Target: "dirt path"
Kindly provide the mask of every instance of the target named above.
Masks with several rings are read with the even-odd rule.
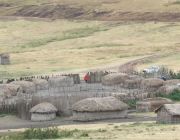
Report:
[[[85,124],[96,124],[111,123],[115,123],[132,122],[150,121],[155,121],[156,117],[155,116],[143,115],[140,116],[136,115],[129,115],[128,118],[122,119],[112,119],[96,121],[86,122],[78,122],[72,121],[71,117],[67,118],[57,118],[56,120],[44,122],[33,122],[25,120],[22,120],[18,118],[15,116],[7,116],[0,118],[0,131],[3,130],[13,129],[30,128],[40,128],[54,126],[69,125],[78,124],[76,125]]]

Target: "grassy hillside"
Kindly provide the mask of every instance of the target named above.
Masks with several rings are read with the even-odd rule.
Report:
[[[11,65],[5,66],[0,66],[0,74],[1,78],[8,77],[57,72],[62,71],[82,69],[87,69],[92,67],[107,66],[111,64],[121,64],[131,60],[153,54],[165,54],[166,57],[151,61],[141,67],[145,67],[152,64],[165,65],[176,70],[179,70],[180,63],[179,53],[180,55],[180,43],[179,39],[180,29],[180,5],[178,0],[163,0],[159,1],[153,0],[149,1],[145,0],[112,0],[110,3],[109,0],[77,0],[79,1],[69,0],[0,0],[0,53],[7,52],[11,54]],[[18,18],[23,16],[26,18]],[[41,19],[35,17],[41,17]]]
[[[151,1],[143,0],[110,0],[112,1],[106,0],[77,0],[79,1],[71,0],[25,0],[27,1],[21,0],[0,0],[0,15],[8,15],[37,17],[56,18],[66,18],[73,19],[71,18],[80,19],[88,19],[95,20],[93,19],[102,20],[123,20],[127,21],[134,20],[138,20],[145,21],[143,20],[152,21],[154,20],[159,21],[180,21],[180,14],[179,16],[180,8],[179,0],[149,0]]]
[[[0,53],[5,52],[10,53],[12,62],[11,65],[5,66],[0,66],[0,72],[2,77],[18,76],[44,73],[48,73],[69,70],[89,68],[98,66],[102,66],[114,63],[122,64],[123,63],[133,59],[156,53],[162,53],[164,54],[172,52],[174,53],[167,57],[168,61],[162,60],[157,61],[156,63],[162,63],[172,68],[178,69],[180,65],[179,60],[179,45],[180,23],[161,23],[163,22],[156,23],[152,22],[142,23],[132,22],[128,23],[95,21],[73,21],[65,20],[45,21],[35,20],[37,21],[23,20],[4,20],[0,22]]]

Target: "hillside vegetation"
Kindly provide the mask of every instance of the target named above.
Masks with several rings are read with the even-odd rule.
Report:
[[[180,32],[180,23],[158,23],[156,24],[152,22],[144,23],[117,23],[94,21],[77,21],[57,20],[52,22],[44,21],[11,20],[9,21],[0,21],[0,38],[1,42],[0,47],[0,52],[9,52],[11,55],[12,64],[7,66],[0,66],[0,70],[3,76],[16,76],[61,71],[77,69],[88,68],[103,65],[107,65],[111,63],[120,62],[119,64],[126,62],[133,59],[156,53],[162,53],[164,54],[174,52],[165,59],[160,60],[155,63],[162,62],[172,68],[177,69],[180,65],[179,53],[179,39],[178,35]],[[168,59],[168,62],[164,61]]]
[[[77,0],[79,1],[71,0],[30,0],[26,1],[22,0],[0,0],[0,15],[7,15],[31,17],[54,18],[52,19],[61,18],[75,19],[108,20],[122,20],[127,21],[138,20],[145,21],[143,20],[150,21],[154,20],[159,21],[180,21],[180,16],[179,12],[180,12],[179,0],[148,0],[150,1],[144,0],[110,0],[112,1],[106,0]]]
[[[26,1],[22,0],[0,0],[0,53],[10,53],[11,59],[11,65],[4,66],[0,65],[0,74],[1,78],[4,78],[37,74],[87,69],[94,67],[108,66],[111,64],[120,64],[149,55],[156,54],[163,54],[163,56],[155,60],[148,61],[148,63],[139,67],[141,68],[154,64],[161,65],[165,65],[172,69],[179,70],[180,64],[180,40],[179,42],[180,26],[179,19],[180,5],[178,1],[170,0],[169,1],[165,0],[160,1],[152,0],[147,2],[146,0],[114,0],[110,2],[107,0],[81,0],[77,1],[71,0],[30,0]],[[23,16],[25,18],[19,18]]]

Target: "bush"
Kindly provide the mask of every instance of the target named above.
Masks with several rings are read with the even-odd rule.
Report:
[[[136,104],[138,100],[136,99],[131,99],[133,100],[128,100],[126,103],[128,104],[130,108],[136,108]]]
[[[58,138],[59,136],[59,132],[57,128],[31,128],[33,129],[28,129],[23,132],[23,135],[25,139],[49,139]]]
[[[83,131],[80,135],[80,137],[89,137],[89,134],[87,132]]]
[[[160,94],[158,95],[161,97],[167,98],[175,101],[180,101],[180,90],[175,89],[172,93],[168,95]]]

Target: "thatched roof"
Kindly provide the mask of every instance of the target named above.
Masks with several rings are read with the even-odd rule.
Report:
[[[163,86],[164,82],[163,80],[156,78],[147,78],[149,79],[144,79],[141,84],[141,87],[144,88],[159,88],[159,87]]]
[[[102,80],[102,84],[105,85],[113,85],[122,84],[127,78],[128,80],[128,75],[123,73],[111,73],[113,74],[109,74],[103,77]]]
[[[164,105],[160,107],[156,110],[155,109],[156,114],[163,106],[167,112],[171,115],[176,116],[174,115],[180,116],[180,104],[164,104]]]
[[[48,81],[44,79],[33,79],[33,81],[32,81],[35,85],[37,90],[44,90],[48,89]]]
[[[57,112],[57,108],[53,105],[47,102],[42,102],[44,103],[41,103],[37,105],[32,108],[31,108],[30,112],[33,113],[52,113]]]
[[[34,83],[33,82],[25,81],[14,81],[10,83],[13,84],[18,85],[22,87],[23,93],[30,94],[35,93],[36,92],[36,88]]]
[[[149,104],[153,106],[158,106],[158,107],[164,104],[171,104],[174,102],[172,100],[165,98],[159,97],[155,97],[157,98],[149,98],[142,100],[144,101],[139,101],[138,100],[137,105],[144,104]]]
[[[120,101],[114,97],[105,97],[101,98],[88,98],[80,101],[74,104],[72,108],[74,111],[83,112],[95,112],[112,111],[119,111],[128,109],[128,105],[127,105],[121,101]]]
[[[22,88],[18,85],[10,84],[0,84],[0,91],[6,99],[7,98],[8,98],[12,96],[17,96],[17,94],[22,92]]]
[[[172,102],[172,100],[165,98],[159,97],[155,97],[157,98],[149,98],[142,100],[147,102],[160,101],[165,101]]]

